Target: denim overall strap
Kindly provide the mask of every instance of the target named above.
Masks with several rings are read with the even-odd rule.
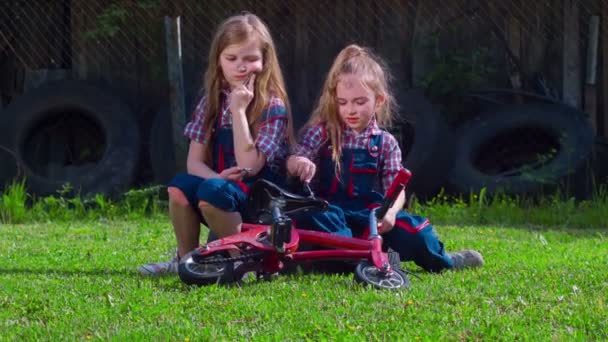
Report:
[[[358,197],[367,197],[374,192],[374,185],[378,182],[379,172],[379,157],[382,144],[382,135],[374,135],[369,138],[369,142],[367,148],[361,149],[343,149],[340,164],[340,178],[336,177],[335,170],[335,166],[331,157],[331,145],[322,146],[320,150],[320,176],[323,182],[330,182],[328,187],[321,191],[320,195],[327,197],[330,201],[335,200],[342,201]]]
[[[215,172],[220,173],[225,169],[236,165],[236,161],[234,153],[233,136],[232,128],[224,127],[221,128],[217,127],[215,133],[213,147],[213,163],[212,167]]]
[[[226,169],[237,165],[234,146],[233,131],[231,127],[217,127],[215,131],[213,150],[213,170],[218,173],[220,173]],[[265,165],[257,175],[243,179],[243,184],[247,187],[251,186],[256,179],[261,178],[265,179],[281,184],[279,175],[275,172],[272,172],[269,166]],[[267,118],[263,117],[262,119],[270,120],[272,117]]]
[[[287,154],[289,147],[287,140],[279,143],[282,149],[278,156],[271,162],[267,162],[260,172],[256,176],[247,178],[242,181],[249,186],[252,185],[255,180],[259,178],[265,179],[273,182],[280,186],[284,186],[285,181],[286,167],[285,165]],[[258,127],[268,124],[275,120],[287,117],[286,108],[285,106],[270,106],[265,110],[264,110],[261,117],[260,116]]]

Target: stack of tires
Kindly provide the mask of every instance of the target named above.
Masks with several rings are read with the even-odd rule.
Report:
[[[132,111],[118,97],[99,87],[82,81],[56,81],[26,92],[8,105],[0,114],[0,156],[2,160],[0,167],[0,183],[5,184],[16,177],[24,176],[30,193],[42,196],[55,194],[59,192],[86,195],[101,193],[110,196],[118,195],[131,185],[139,158],[140,139],[139,126]],[[71,191],[65,187],[66,183],[71,186]]]
[[[588,192],[587,168],[593,145],[594,135],[586,114],[564,104],[542,103],[530,103],[517,105],[507,105],[485,113],[467,123],[457,131],[458,139],[454,153],[455,164],[448,178],[448,187],[454,192],[461,193],[478,192],[484,187],[489,193],[502,192],[508,194],[541,194],[560,189],[568,194],[583,196]]]
[[[399,129],[392,131],[401,144],[403,165],[412,172],[413,176],[408,185],[408,193],[415,194],[418,198],[425,199],[431,198],[439,192],[444,185],[447,175],[446,170],[450,168],[453,160],[451,156],[452,132],[438,109],[432,105],[421,90],[413,89],[408,91],[399,98],[402,107],[406,110],[404,122],[398,124]]]
[[[498,192],[510,195],[532,195],[547,194],[558,189],[567,194],[582,197],[589,196],[592,187],[589,166],[594,144],[594,134],[586,114],[565,104],[533,98],[518,104],[501,103],[488,106],[459,125],[446,125],[445,116],[436,111],[421,94],[414,92],[415,96],[410,96],[412,102],[404,102],[403,107],[416,112],[413,133],[402,140],[402,147],[405,153],[404,164],[413,174],[410,191],[423,198],[434,197],[440,188],[445,188],[452,195],[479,193],[483,188],[489,196]],[[408,152],[408,139],[414,141]]]
[[[402,147],[404,166],[414,173],[407,190],[422,199],[433,198],[443,187],[453,194],[479,193],[483,187],[489,195],[498,192],[509,194],[539,194],[560,186],[571,194],[583,197],[590,192],[588,165],[593,149],[594,135],[586,114],[563,104],[532,97],[518,104],[491,103],[459,125],[449,125],[441,112],[429,102],[422,91],[412,89],[398,97],[408,120],[397,125],[393,132],[398,138]],[[146,146],[140,142],[140,127],[150,126],[137,121],[133,111],[116,96],[101,87],[82,81],[57,81],[24,93],[0,112],[0,189],[16,177],[25,177],[29,193],[43,196],[66,192],[65,184],[71,184],[72,194],[88,195],[100,193],[112,197],[120,194],[132,185],[141,162],[150,167],[154,182],[161,184],[168,182],[175,172],[168,105],[160,109],[153,118]],[[142,151],[148,157],[140,158],[141,146],[148,147]]]

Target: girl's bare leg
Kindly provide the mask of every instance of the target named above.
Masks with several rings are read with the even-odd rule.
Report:
[[[240,233],[241,230],[242,220],[240,213],[236,212],[228,212],[217,208],[204,201],[199,201],[199,207],[207,223],[210,230],[219,238],[221,238],[235,234]]]
[[[178,256],[181,257],[199,246],[200,224],[200,219],[197,214],[189,204],[187,199],[181,190],[175,187],[168,187],[169,199],[169,212],[177,242]]]

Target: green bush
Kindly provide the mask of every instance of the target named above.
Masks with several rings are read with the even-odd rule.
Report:
[[[25,188],[25,180],[20,180],[22,181],[14,180],[2,194],[0,198],[0,222],[9,223],[21,223],[27,220],[27,207],[26,209],[27,194]]]
[[[484,188],[478,193],[472,193],[467,196],[451,197],[442,192],[430,200],[423,203],[413,199],[408,205],[408,210],[412,213],[429,217],[434,224],[483,225],[499,224],[503,225],[524,224],[572,228],[605,227],[604,213],[608,211],[608,191],[604,185],[595,190],[592,200],[578,201],[559,192],[539,198],[527,198],[523,196],[514,196],[501,193],[488,196]],[[27,194],[24,181],[15,181],[5,190],[0,199],[0,223],[18,223],[42,221],[67,221],[85,219],[109,219],[121,218],[135,219],[167,214],[167,202],[159,198],[160,185],[127,191],[117,202],[100,195],[84,198],[80,196],[68,197],[71,189],[68,184],[56,195],[36,198]]]

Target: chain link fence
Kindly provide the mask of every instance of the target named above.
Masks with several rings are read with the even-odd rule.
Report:
[[[286,63],[294,57],[293,46],[306,36],[311,50],[330,50],[329,55],[348,42],[357,42],[383,51],[383,44],[393,49],[412,49],[410,40],[439,38],[458,41],[462,38],[510,39],[509,23],[516,20],[522,40],[540,42],[560,41],[564,34],[564,14],[572,8],[577,8],[580,25],[580,43],[585,44],[588,33],[586,25],[592,15],[600,15],[606,3],[601,1],[581,0],[538,1],[532,2],[516,0],[506,1],[439,0],[421,1],[390,0],[384,1],[366,1],[344,0],[329,2],[316,0],[308,1],[289,0],[283,1],[226,1],[222,0],[200,1],[193,0],[171,1],[156,0],[88,1],[4,0],[0,6],[0,43],[3,51],[9,50],[21,64],[28,69],[77,67],[85,62],[87,66],[104,65],[120,66],[140,62],[154,63],[162,53],[163,32],[162,19],[164,15],[180,15],[183,21],[182,36],[185,62],[203,63],[214,28],[226,17],[244,10],[249,10],[261,16],[269,25]]]
[[[164,16],[179,16],[181,21],[181,42],[187,103],[191,107],[199,94],[210,41],[218,24],[227,17],[245,10],[258,14],[268,24],[276,42],[292,103],[297,112],[308,113],[318,95],[324,76],[337,52],[349,42],[371,47],[387,61],[393,76],[398,101],[400,90],[419,85],[439,95],[461,90],[483,87],[518,87],[514,74],[543,75],[544,84],[555,97],[562,97],[566,47],[577,43],[578,68],[584,73],[592,18],[608,13],[607,0],[552,0],[534,1],[512,0],[391,0],[379,1],[363,0],[311,1],[199,0],[89,0],[4,0],[0,5],[0,68],[2,72],[2,92],[6,102],[24,90],[48,79],[67,77],[78,79],[103,79],[119,88],[137,89],[136,96],[151,98],[163,93],[167,82]],[[602,25],[601,39],[608,39],[606,25]]]
[[[169,90],[167,48],[174,45],[167,42],[166,18],[179,18],[181,53],[187,114],[191,112],[200,94],[209,46],[216,27],[227,17],[245,11],[254,12],[267,23],[274,38],[290,96],[296,128],[305,121],[317,98],[328,69],[338,51],[348,44],[355,43],[370,47],[387,62],[392,75],[393,89],[401,109],[398,115],[406,124],[397,126],[392,132],[399,136],[411,137],[417,118],[409,115],[406,91],[412,87],[424,89],[426,96],[458,116],[466,114],[450,102],[449,96],[477,89],[503,88],[526,91],[564,101],[598,114],[591,116],[601,136],[608,134],[608,116],[599,114],[608,111],[608,29],[604,22],[608,17],[608,0],[381,0],[339,0],[333,1],[305,0],[53,0],[2,0],[0,6],[0,109],[28,90],[51,80],[72,79],[101,83],[125,100],[135,112],[143,133],[153,135],[152,120],[167,106]],[[597,97],[597,102],[588,108],[589,94]],[[401,146],[405,153],[409,153],[411,146]],[[144,135],[144,142],[155,140]]]
[[[317,47],[340,45],[352,40],[375,48],[383,36],[390,36],[408,28],[427,31],[433,34],[462,34],[491,33],[486,29],[493,27],[493,33],[508,37],[508,22],[512,17],[519,22],[521,33],[526,38],[547,41],[560,40],[564,32],[563,18],[566,4],[578,8],[581,27],[579,40],[584,43],[588,34],[585,26],[592,15],[600,15],[606,2],[601,0],[505,1],[438,0],[420,1],[391,0],[383,1],[368,1],[344,0],[329,2],[316,0],[256,1],[195,0],[167,1],[162,0],[90,1],[69,0],[59,1],[33,0],[4,0],[0,6],[0,39],[3,50],[11,50],[22,65],[30,69],[69,66],[75,64],[73,52],[95,47],[95,54],[88,63],[111,64],[128,63],[133,55],[138,54],[145,60],[153,60],[156,46],[162,43],[162,18],[166,15],[180,15],[183,19],[184,56],[201,60],[200,55],[206,51],[215,28],[226,17],[245,10],[258,14],[269,24],[279,46],[290,46],[297,37],[299,29],[305,29]]]

